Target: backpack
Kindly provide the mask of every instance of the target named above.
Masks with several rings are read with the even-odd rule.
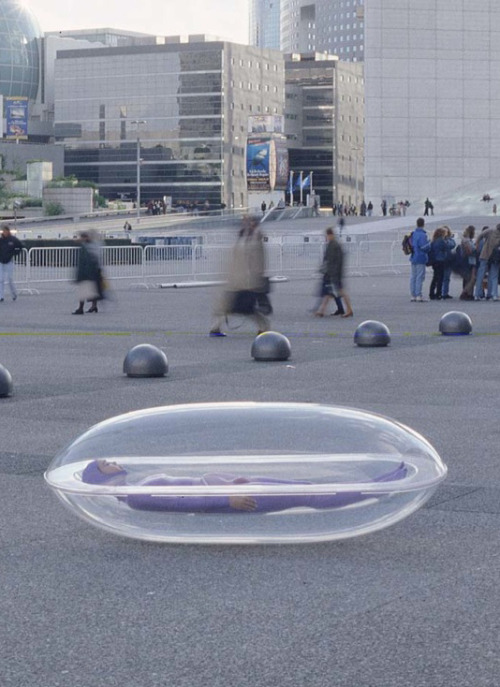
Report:
[[[492,264],[500,264],[500,246],[496,246],[493,250],[489,259],[489,263]]]
[[[453,272],[465,278],[465,276],[469,270],[469,256],[467,253],[467,248],[468,244],[459,244],[456,249],[452,254],[451,267]]]
[[[410,234],[406,234],[403,239],[402,242],[402,249],[404,254],[407,255],[413,255],[414,251],[413,252],[412,237],[412,233]]]

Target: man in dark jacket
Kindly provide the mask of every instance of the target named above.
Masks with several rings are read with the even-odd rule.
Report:
[[[326,237],[327,243],[324,256],[324,261],[321,270],[325,276],[330,287],[329,291],[325,291],[323,299],[319,308],[315,314],[318,317],[322,317],[326,314],[326,309],[331,298],[335,298],[337,303],[338,311],[340,315],[339,299],[341,299],[346,303],[347,311],[342,313],[342,317],[353,317],[353,311],[349,297],[344,288],[343,282],[344,262],[344,253],[341,245],[337,240],[331,227],[326,230]]]
[[[6,224],[1,225],[0,244],[0,302],[4,302],[4,283],[6,278],[9,285],[13,300],[17,300],[17,294],[13,280],[14,264],[14,257],[22,251],[24,245],[15,236],[11,234],[10,227]]]

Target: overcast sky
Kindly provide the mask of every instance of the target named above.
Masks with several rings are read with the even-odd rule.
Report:
[[[135,2],[128,0],[22,0],[24,5],[30,8],[38,20],[43,31],[106,27],[151,33],[155,35],[183,35],[204,33],[243,43],[248,42],[248,0],[142,0]]]

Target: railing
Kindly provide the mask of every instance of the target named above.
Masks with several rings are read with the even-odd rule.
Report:
[[[196,244],[189,245],[121,246],[102,248],[101,257],[102,267],[108,282],[139,283],[153,286],[166,280],[192,281],[221,279],[225,272],[231,254],[232,244]],[[34,288],[38,285],[67,283],[75,278],[79,247],[62,247],[32,248],[16,257],[16,282],[29,288]],[[362,240],[342,243],[346,258],[346,272],[351,275],[364,275],[378,273],[396,273],[408,270],[409,264],[408,257],[403,254],[399,240],[395,241]],[[265,243],[268,274],[289,277],[308,277],[316,274],[323,258],[325,244],[316,240],[298,242],[272,241]]]

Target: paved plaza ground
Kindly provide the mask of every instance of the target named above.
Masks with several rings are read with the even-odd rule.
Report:
[[[119,290],[97,315],[71,316],[76,304],[72,287],[0,303],[0,361],[14,376],[15,394],[0,401],[1,545],[0,683],[6,687],[248,687],[495,687],[499,681],[500,598],[497,591],[500,554],[499,385],[500,303],[409,302],[407,275],[353,277],[347,282],[356,317],[315,319],[312,315],[314,280],[297,280],[277,285],[272,295],[274,307],[273,328],[289,336],[293,357],[284,363],[257,363],[249,356],[254,330],[247,321],[223,340],[207,337],[216,289]],[[89,426],[119,413],[166,404],[227,400],[292,401],[337,404],[378,412],[410,425],[433,443],[449,467],[449,477],[425,507],[397,525],[375,534],[336,543],[287,546],[226,546],[160,545],[119,538],[90,526],[68,512],[44,484],[43,473],[54,455]],[[124,356],[133,345],[146,342],[164,348],[171,366],[167,378],[129,379],[121,373]],[[353,346],[354,328],[366,318],[384,321],[393,333],[389,348],[364,349]],[[472,337],[447,337],[437,334],[441,314],[457,308],[470,314],[474,328]],[[452,294],[459,294],[458,282],[452,282]]]

